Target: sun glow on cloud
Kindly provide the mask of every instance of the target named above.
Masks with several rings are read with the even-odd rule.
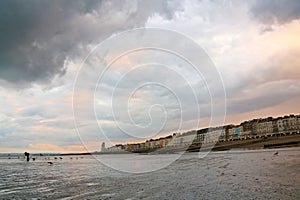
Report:
[[[123,132],[115,127],[115,119],[109,105],[116,103],[116,112],[120,118],[119,123],[127,130],[131,122],[125,119],[129,113],[134,124],[143,127],[150,123],[159,124],[167,116],[170,122],[163,132],[155,135],[155,129],[150,129],[144,133],[138,133],[142,140],[169,134],[178,129],[180,110],[189,117],[182,125],[181,130],[189,130],[194,128],[195,116],[191,114],[194,108],[189,97],[188,84],[182,84],[185,77],[189,77],[190,83],[198,87],[204,88],[203,82],[195,75],[186,70],[186,65],[170,56],[163,59],[159,53],[152,51],[138,51],[119,58],[111,66],[111,74],[105,78],[98,92],[96,84],[90,77],[101,72],[100,64],[110,64],[103,62],[115,58],[118,46],[114,47],[102,58],[92,60],[92,70],[84,70],[86,87],[79,88],[77,95],[73,96],[73,84],[76,80],[78,72],[84,59],[98,43],[125,30],[140,27],[152,27],[173,30],[185,35],[195,41],[207,52],[222,76],[227,97],[227,110],[226,123],[238,123],[244,120],[260,117],[275,116],[292,113],[300,113],[299,101],[300,97],[300,19],[298,8],[299,1],[289,1],[287,6],[283,1],[226,1],[220,2],[207,0],[191,1],[163,1],[85,2],[81,4],[72,1],[72,6],[67,6],[60,2],[50,3],[33,2],[31,6],[24,2],[14,3],[0,2],[0,7],[11,11],[12,13],[0,12],[0,22],[8,32],[0,32],[0,113],[0,152],[85,152],[87,147],[96,151],[105,138],[97,125],[99,124],[111,138],[111,144],[131,142]],[[152,81],[160,79],[173,86],[179,96],[183,96],[186,107],[180,108],[175,96],[166,89],[158,85],[153,86],[145,85],[136,92],[132,91],[144,80]],[[207,97],[197,102],[201,110],[202,126],[207,126],[209,119]],[[126,71],[129,75],[123,78],[118,87],[117,102],[111,102],[112,88]],[[73,106],[78,109],[85,120],[77,127],[73,124],[77,113],[73,113]],[[180,71],[179,75],[170,70],[165,70],[153,61],[166,63]],[[76,128],[84,131],[84,145],[78,134]],[[203,97],[208,92],[203,88]],[[164,39],[158,37],[154,43]],[[19,33],[24,33],[24,37],[19,37]],[[130,45],[125,39],[122,43]],[[20,23],[29,25],[20,27]]]

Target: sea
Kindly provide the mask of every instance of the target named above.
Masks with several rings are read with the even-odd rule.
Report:
[[[72,156],[36,156],[28,162],[23,157],[0,157],[0,199],[125,199],[129,200],[140,199],[289,199],[300,199],[300,148],[293,148],[250,150],[234,150],[218,152],[195,153],[159,154],[124,154]]]

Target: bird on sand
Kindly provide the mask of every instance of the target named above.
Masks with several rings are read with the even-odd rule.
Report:
[[[277,150],[274,154],[274,156],[277,156],[279,154]]]
[[[52,162],[47,162],[51,165],[54,163]]]

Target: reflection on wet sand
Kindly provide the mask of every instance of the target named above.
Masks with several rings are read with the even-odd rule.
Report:
[[[295,148],[286,149],[266,150],[213,152],[200,159],[198,153],[187,153],[170,165],[160,170],[149,173],[138,174],[122,173],[105,166],[91,156],[84,156],[77,160],[73,155],[72,159],[55,159],[51,156],[49,160],[38,159],[34,162],[29,162],[19,159],[0,159],[1,176],[0,191],[1,198],[8,199],[17,199],[25,197],[42,199],[47,198],[54,199],[58,198],[73,199],[300,199],[300,148]],[[140,163],[134,163],[140,166],[145,159],[155,159],[159,162],[165,162],[165,155],[135,155],[125,154],[123,155],[110,155],[106,158],[115,159],[129,159],[133,156],[138,156]],[[46,163],[51,161],[53,164]]]

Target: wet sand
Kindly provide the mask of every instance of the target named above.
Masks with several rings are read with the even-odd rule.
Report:
[[[212,152],[205,157],[200,159],[197,153],[187,153],[167,167],[157,171],[139,174],[123,173],[104,166],[91,156],[77,157],[70,158],[66,156],[63,160],[52,160],[53,165],[47,164],[48,160],[43,160],[39,158],[34,162],[28,162],[18,159],[0,159],[0,199],[125,199],[300,199],[300,148],[288,148],[286,149],[242,151],[237,150],[225,152]],[[164,162],[166,155],[156,155],[149,157],[140,154],[140,162],[148,158],[155,159],[159,162]],[[112,159],[120,159],[130,155],[110,155]],[[278,156],[272,154],[277,151],[279,152]]]

